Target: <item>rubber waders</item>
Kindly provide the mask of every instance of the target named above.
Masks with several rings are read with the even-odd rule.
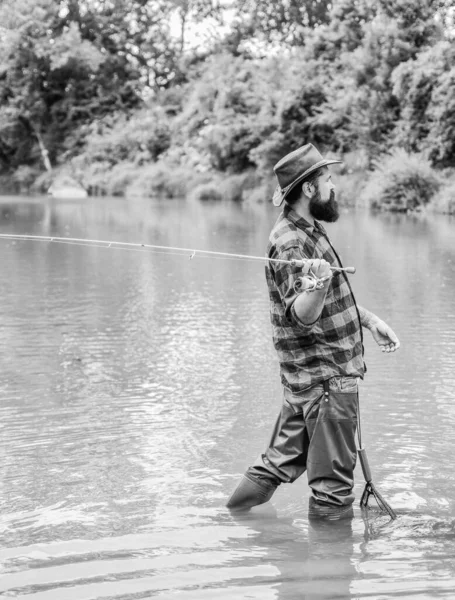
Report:
[[[261,485],[260,483],[253,481],[245,476],[244,475],[231,495],[226,505],[231,510],[247,510],[253,507],[267,502],[272,496],[277,486],[266,485],[268,484]]]

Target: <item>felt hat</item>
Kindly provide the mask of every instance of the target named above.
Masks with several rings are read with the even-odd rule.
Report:
[[[275,174],[278,180],[278,185],[274,193],[272,202],[276,206],[280,206],[288,193],[300,182],[314,171],[325,166],[333,164],[342,163],[342,161],[337,159],[325,159],[312,143],[303,146],[284,156],[273,168]]]

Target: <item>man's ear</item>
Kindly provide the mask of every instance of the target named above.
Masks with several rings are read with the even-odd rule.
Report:
[[[310,198],[313,196],[314,190],[313,192],[313,187],[311,183],[307,181],[302,184],[302,191],[304,195]]]

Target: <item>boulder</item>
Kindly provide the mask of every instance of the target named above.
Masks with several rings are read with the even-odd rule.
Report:
[[[75,179],[68,175],[59,175],[55,179],[48,190],[48,194],[55,198],[70,199],[88,198],[88,194],[81,184],[78,183]]]

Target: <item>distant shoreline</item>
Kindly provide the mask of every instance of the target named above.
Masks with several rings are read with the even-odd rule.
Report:
[[[17,182],[14,177],[0,176],[0,194],[46,194],[55,179],[73,177],[75,190],[79,193],[81,189],[87,190],[89,196],[150,197],[165,197],[170,198],[183,197],[204,201],[223,201],[261,203],[271,202],[276,183],[274,176],[267,176],[254,169],[239,173],[232,173],[211,171],[201,172],[184,166],[172,165],[162,161],[145,166],[133,168],[116,165],[100,179],[78,181],[71,172],[69,165],[64,165],[50,173],[44,173],[29,185]],[[420,156],[407,154],[400,149],[393,154],[385,156],[374,171],[357,167],[348,156],[344,165],[333,169],[338,198],[340,205],[367,207],[394,212],[415,212],[424,208],[445,214],[455,214],[455,175],[451,172],[443,175]]]

